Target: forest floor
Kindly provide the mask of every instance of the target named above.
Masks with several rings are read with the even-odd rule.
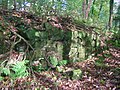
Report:
[[[6,76],[3,81],[0,81],[0,90],[120,90],[120,48],[110,47],[109,48],[109,49],[104,51],[96,56],[90,59],[80,62],[73,63],[66,66],[64,66],[64,68],[69,69],[73,68],[74,69],[81,69],[82,71],[82,77],[79,79],[73,80],[69,74],[68,73],[70,72],[62,73],[61,73],[56,70],[50,70],[46,71],[38,72],[33,71],[31,75],[29,77],[19,78],[13,80],[12,81],[10,77]],[[29,15],[27,12],[26,16],[25,15],[24,13],[20,12],[14,12],[13,14],[8,14],[11,12],[5,11],[3,12],[5,13],[1,12],[3,14],[0,17],[1,21],[3,21],[4,21],[3,17],[1,17],[6,15],[7,19],[9,15],[11,19],[11,15],[14,17],[12,17],[15,21],[16,19],[13,18],[23,17],[33,16],[34,15]],[[27,20],[27,22],[28,26],[33,25],[29,23],[32,22],[37,22],[33,24],[44,21],[39,18],[35,17],[31,20],[28,18],[29,19],[22,20],[20,19],[22,23],[26,25],[26,22],[22,22],[26,20]],[[2,26],[6,27],[8,27],[7,25],[5,26],[3,25],[6,23],[2,22]],[[11,22],[12,24],[9,25],[10,26],[15,24],[17,22]],[[84,28],[79,26],[79,27],[76,28]],[[19,16],[19,14],[22,15],[24,16]],[[13,30],[16,28],[12,28]],[[88,26],[87,29],[85,30],[88,30]],[[63,25],[66,26],[66,25],[67,24]],[[8,22],[10,23],[10,21]],[[41,26],[41,23],[40,24]]]
[[[8,80],[10,79],[6,77],[6,81],[0,82],[0,87],[2,90],[6,89],[8,90],[12,90],[13,87],[14,89],[15,90],[29,90],[27,89],[36,90],[120,90],[120,49],[118,48],[110,47],[109,50],[104,51],[103,53],[98,55],[98,56],[93,58],[90,60],[86,60],[82,62],[78,62],[67,66],[68,69],[69,67],[81,69],[83,73],[82,76],[82,78],[78,80],[73,80],[68,77],[66,77],[61,73],[57,72],[54,70],[45,71],[41,73],[35,72],[33,73],[35,74],[31,76],[33,77],[28,77],[16,79],[15,81]],[[100,59],[98,58],[100,57],[104,57],[104,62],[103,64],[97,63],[95,62]],[[108,53],[111,55],[109,56],[105,56],[106,53]]]

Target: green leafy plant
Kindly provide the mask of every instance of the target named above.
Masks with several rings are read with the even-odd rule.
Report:
[[[40,62],[38,65],[34,66],[33,65],[33,70],[37,71],[38,72],[44,71],[47,67],[48,66],[44,67],[43,66]]]
[[[62,66],[67,64],[69,62],[66,60],[62,60],[58,61],[58,59],[56,57],[52,56],[50,56],[50,62],[54,67],[58,66]]]
[[[75,69],[77,70],[73,70],[72,73],[72,79],[80,79],[82,76],[82,70],[80,69]]]
[[[15,64],[10,65],[9,68],[5,67],[0,67],[0,74],[1,72],[0,80],[4,80],[3,79],[4,74],[5,76],[9,76],[13,79],[24,77],[28,75],[27,66],[26,65],[28,62],[28,60],[22,60],[24,61],[20,61]]]
[[[1,75],[0,77],[0,81],[2,81],[4,79]]]
[[[20,61],[13,65],[10,66],[12,66],[11,70],[14,71],[9,75],[14,79],[15,78],[19,78],[23,77],[28,76],[28,73],[26,63],[28,63],[28,60],[23,60],[25,61]]]
[[[10,75],[10,71],[9,68],[5,68],[5,67],[1,69],[1,73],[5,74],[6,75]]]
[[[67,64],[69,62],[66,60],[61,60],[60,62],[59,60],[59,65],[62,66]]]
[[[65,70],[63,66],[57,66],[56,69],[56,71],[61,72],[63,72]]]
[[[98,67],[104,68],[108,66],[104,63],[104,57],[100,57],[98,58],[100,59],[95,61],[95,65]]]
[[[58,61],[56,57],[52,56],[50,56],[50,63],[54,66],[52,67],[56,67],[58,65]]]
[[[100,82],[100,83],[104,85],[105,84],[105,80],[101,79]]]

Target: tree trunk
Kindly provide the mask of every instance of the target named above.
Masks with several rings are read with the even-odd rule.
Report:
[[[92,5],[92,14],[95,14],[93,13],[94,11],[94,7],[95,6],[93,6]],[[94,0],[93,3],[93,4],[94,5],[95,4],[96,0]]]
[[[102,6],[102,0],[101,2],[99,12],[98,16],[100,19],[100,15],[102,8],[103,4]]]
[[[88,6],[86,10],[85,18],[88,19],[88,17],[90,9],[92,2],[92,0],[90,0],[88,4]]]
[[[109,20],[108,24],[109,30],[111,29],[112,25],[112,20],[113,10],[113,6],[114,0],[110,0],[110,5],[109,16]]]
[[[8,0],[2,0],[2,9],[7,9],[8,7]]]
[[[23,6],[24,12],[26,8],[24,7],[26,7],[25,2],[25,0],[23,0]]]
[[[86,0],[84,0],[83,3],[82,8],[83,18],[85,18],[86,10]]]
[[[14,0],[14,4],[13,7],[14,5],[14,10],[16,10],[16,0]]]

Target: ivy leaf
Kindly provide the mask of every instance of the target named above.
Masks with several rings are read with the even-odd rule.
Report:
[[[57,66],[56,69],[58,72],[63,72],[63,67],[59,66]]]
[[[40,32],[35,32],[35,36],[37,37],[40,37]]]
[[[58,61],[56,57],[52,56],[50,56],[50,60],[51,64],[55,67],[58,65]]]
[[[60,62],[59,60],[59,65],[62,66],[67,64],[68,63],[67,60],[61,60]]]

